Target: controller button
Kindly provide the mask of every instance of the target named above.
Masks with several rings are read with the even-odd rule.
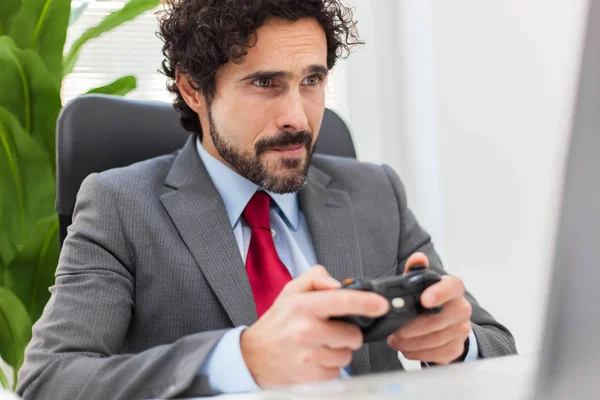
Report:
[[[400,297],[397,297],[392,299],[391,303],[394,308],[399,309],[404,307],[406,303],[404,299]]]
[[[347,286],[345,285],[349,285],[353,283],[354,283],[354,279],[352,278],[348,278],[344,280],[343,279],[342,285]]]

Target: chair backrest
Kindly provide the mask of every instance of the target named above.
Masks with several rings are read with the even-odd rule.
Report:
[[[100,95],[85,95],[72,100],[62,110],[57,121],[57,141],[56,145],[57,159],[57,194],[56,207],[60,222],[60,241],[61,247],[71,221],[77,193],[83,180],[91,173],[125,166],[154,157],[171,153],[181,148],[190,134],[180,126],[178,112],[168,103],[131,100],[116,96]],[[315,152],[319,153],[356,158],[355,151],[349,129],[343,120],[333,111],[326,109]]]

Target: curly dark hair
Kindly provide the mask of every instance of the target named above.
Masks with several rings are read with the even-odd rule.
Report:
[[[158,36],[164,41],[162,71],[168,78],[168,90],[175,95],[174,106],[181,114],[181,123],[184,128],[196,135],[203,137],[198,115],[185,102],[176,84],[176,71],[187,75],[193,88],[201,91],[209,107],[212,102],[215,94],[215,75],[218,69],[230,60],[239,64],[243,62],[249,48],[256,44],[256,30],[271,18],[280,18],[291,21],[307,17],[316,19],[324,30],[327,42],[327,67],[331,69],[339,58],[347,58],[352,46],[363,43],[359,38],[351,9],[343,4],[341,0],[166,0],[166,5],[160,16],[160,29]]]

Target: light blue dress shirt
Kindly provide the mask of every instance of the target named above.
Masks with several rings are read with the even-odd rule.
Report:
[[[273,240],[279,257],[294,278],[309,270],[317,261],[307,223],[299,206],[297,193],[279,194],[268,192],[273,200],[269,213],[271,227],[274,233]],[[224,203],[242,259],[245,263],[251,236],[251,231],[242,216],[243,211],[255,192],[261,188],[240,175],[226,165],[209,154],[197,139],[196,147],[199,155]],[[207,375],[212,389],[219,393],[234,393],[254,391],[260,389],[246,367],[240,348],[240,335],[247,326],[241,326],[230,330],[222,337],[206,360],[198,373]],[[476,339],[472,331],[470,337],[470,346],[466,360],[477,359],[479,354]],[[349,376],[350,368],[341,369],[341,375],[345,377]]]

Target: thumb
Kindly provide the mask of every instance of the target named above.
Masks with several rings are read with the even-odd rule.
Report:
[[[410,272],[410,268],[414,267],[421,266],[429,267],[429,261],[427,257],[424,253],[420,252],[416,252],[418,253],[413,253],[408,259],[406,262],[405,266],[404,273],[406,273]]]
[[[281,293],[283,295],[295,293],[323,290],[337,289],[341,286],[340,282],[333,278],[322,265],[315,265],[308,271],[286,284]]]

